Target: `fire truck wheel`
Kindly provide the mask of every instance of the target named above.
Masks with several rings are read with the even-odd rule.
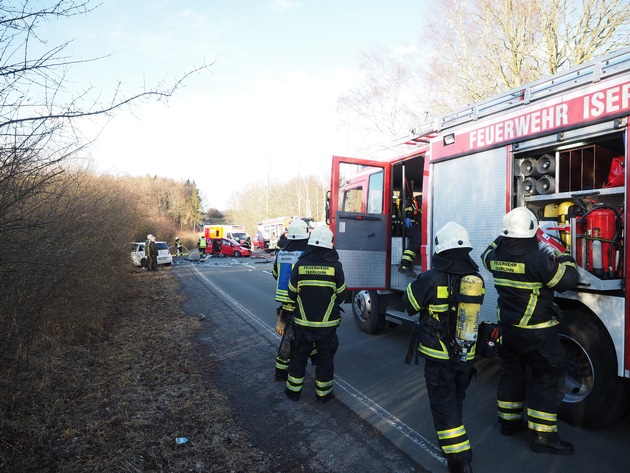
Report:
[[[359,329],[364,332],[370,334],[377,334],[385,327],[385,319],[384,315],[379,313],[379,297],[376,291],[361,290],[353,292],[352,308],[355,321]]]
[[[609,424],[623,416],[628,410],[629,389],[624,379],[618,376],[617,371],[616,354],[612,340],[602,324],[587,310],[563,310],[560,327],[562,343],[567,352],[567,361],[565,369],[565,394],[559,410],[560,417],[567,422],[576,426],[593,428]]]

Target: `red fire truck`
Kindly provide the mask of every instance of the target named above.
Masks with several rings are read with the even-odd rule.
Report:
[[[628,117],[630,113],[630,49],[626,49],[476,104],[417,129],[400,143],[406,149],[402,155],[383,161],[333,156],[327,217],[351,292],[353,315],[360,330],[375,334],[389,324],[401,324],[411,319],[404,312],[400,297],[411,279],[397,270],[405,244],[399,214],[407,193],[413,193],[422,204],[421,249],[413,268],[417,274],[430,265],[435,231],[452,219],[468,228],[474,248],[472,255],[480,265],[480,254],[500,233],[503,215],[513,208],[525,205],[538,215],[546,239],[569,250],[580,266],[580,284],[572,290],[555,296],[562,311],[562,340],[567,351],[566,390],[560,414],[567,421],[587,428],[607,424],[623,416],[630,407],[630,309],[626,296],[630,287],[624,221],[628,221],[627,200]],[[496,321],[496,295],[491,275],[482,268],[487,290],[482,310],[482,320]]]

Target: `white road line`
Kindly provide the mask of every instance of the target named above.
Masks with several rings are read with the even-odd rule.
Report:
[[[337,375],[335,375],[335,380],[338,386],[349,395],[362,404],[386,423],[395,429],[437,461],[445,465],[448,463],[441,455],[439,447],[435,445],[371,399],[367,396]],[[194,271],[212,288],[249,318],[269,333],[279,339],[274,329],[253,313],[233,298],[200,272],[198,268],[193,266]]]

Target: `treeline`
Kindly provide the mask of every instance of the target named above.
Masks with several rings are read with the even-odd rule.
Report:
[[[162,239],[172,239],[177,230],[193,224],[200,215],[198,191],[194,183],[147,177],[140,178],[99,176],[61,164],[49,156],[0,148],[0,234],[3,240],[0,255],[0,390],[0,417],[7,422],[34,402],[46,381],[48,371],[55,368],[50,354],[67,345],[86,344],[105,336],[108,326],[117,322],[112,313],[112,302],[124,292],[130,277],[129,242],[145,238],[147,233],[154,233]]]
[[[244,225],[252,237],[257,234],[257,224],[266,219],[285,216],[311,217],[316,221],[325,221],[325,206],[326,194],[330,186],[330,179],[328,175],[310,175],[293,178],[286,182],[282,182],[270,179],[252,184],[247,189],[233,193],[226,214],[226,220],[235,224]]]

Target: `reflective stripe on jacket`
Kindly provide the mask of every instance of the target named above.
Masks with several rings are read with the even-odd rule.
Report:
[[[340,320],[340,310],[339,305],[342,301],[346,286],[343,270],[336,251],[323,248],[309,246],[294,267],[289,281],[288,290],[289,298],[296,303],[296,310],[294,316],[294,322],[300,326],[312,328],[327,328],[339,326]]]
[[[538,249],[536,238],[519,239],[500,237],[489,245],[481,257],[484,267],[492,273],[496,290],[498,294],[499,318],[501,322],[522,328],[533,329],[546,328],[559,324],[553,304],[554,291],[563,292],[575,286],[580,279],[575,262],[571,259],[561,263]]]

